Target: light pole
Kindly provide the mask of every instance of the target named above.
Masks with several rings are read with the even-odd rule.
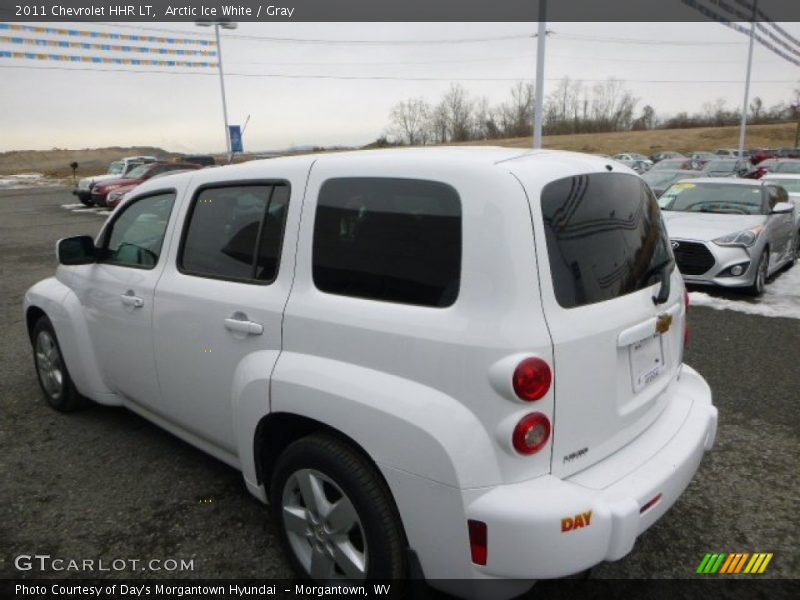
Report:
[[[215,31],[217,54],[222,102],[226,144],[226,148],[229,158],[232,157],[232,152],[225,91],[222,57],[219,28],[221,27],[225,29],[232,30],[236,29],[239,24],[225,20],[209,21],[203,20],[197,20],[196,25],[204,27],[213,26]]]
[[[539,4],[537,44],[536,81],[535,90],[535,104],[534,117],[533,148],[537,149],[542,147],[543,103],[544,97],[543,91],[544,81],[545,51],[546,27],[546,0],[539,0]]]
[[[746,130],[748,103],[752,63],[753,49],[756,25],[757,5],[759,0],[753,0],[751,25],[748,54],[744,95],[741,119],[738,150],[738,158],[743,158],[743,152]]]

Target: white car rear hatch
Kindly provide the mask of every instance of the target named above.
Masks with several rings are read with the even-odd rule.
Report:
[[[555,400],[551,472],[562,478],[578,472],[611,455],[643,432],[662,413],[667,401],[666,389],[673,383],[682,360],[684,319],[683,289],[656,201],[647,185],[628,169],[590,156],[575,154],[572,162],[542,151],[502,163],[522,182],[529,199],[533,220],[542,304],[553,343]],[[655,301],[666,278],[669,296]]]

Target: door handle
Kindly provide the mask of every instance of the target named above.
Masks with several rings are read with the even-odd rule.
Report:
[[[259,323],[244,319],[232,317],[224,319],[224,325],[227,330],[234,332],[243,333],[249,335],[261,335],[263,332],[263,326]]]
[[[126,293],[119,296],[124,306],[128,306],[134,308],[141,308],[144,304],[144,300],[141,298],[134,295],[132,291]]]

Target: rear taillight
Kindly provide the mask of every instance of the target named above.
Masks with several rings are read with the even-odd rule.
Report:
[[[522,360],[514,371],[512,381],[514,391],[519,398],[526,401],[534,401],[543,397],[549,390],[552,380],[552,373],[548,364],[540,358],[532,357]]]
[[[474,520],[468,520],[468,528],[472,563],[480,565],[486,565],[488,556],[488,529],[485,522]]]
[[[528,455],[534,454],[543,448],[549,440],[551,429],[550,421],[546,415],[537,412],[526,415],[519,421],[514,430],[512,436],[512,441],[514,449],[521,454]]]
[[[684,286],[684,303],[685,307],[684,322],[684,336],[683,334],[684,342],[684,348],[688,347],[690,338],[689,330],[688,325],[688,311],[690,303],[690,299],[688,290]]]

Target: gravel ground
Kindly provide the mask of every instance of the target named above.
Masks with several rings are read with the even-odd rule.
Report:
[[[97,407],[66,416],[47,409],[38,389],[20,306],[25,289],[38,280],[51,275],[56,264],[52,246],[59,237],[96,232],[103,221],[101,215],[68,211],[60,205],[74,203],[74,197],[62,189],[0,192],[0,500],[0,579],[25,576],[14,568],[13,557],[28,552],[70,558],[193,559],[194,571],[178,573],[124,571],[115,576],[175,577],[278,578],[291,576],[265,508],[249,496],[235,471],[124,409]],[[706,552],[774,552],[774,557],[763,577],[800,579],[800,530],[796,524],[800,458],[798,401],[800,320],[764,317],[695,307],[690,316],[692,339],[686,359],[709,380],[721,415],[716,447],[705,459],[694,482],[668,515],[641,537],[629,557],[593,569],[592,578],[690,578]]]

